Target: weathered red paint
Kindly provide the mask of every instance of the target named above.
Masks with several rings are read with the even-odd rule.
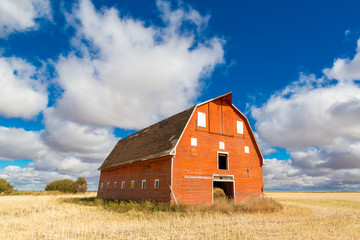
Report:
[[[174,195],[179,203],[188,204],[194,204],[212,201],[212,195],[214,175],[233,176],[234,192],[235,201],[247,196],[263,195],[262,156],[258,148],[249,124],[246,118],[225,98],[218,98],[196,107],[178,143],[174,155],[125,165],[109,169],[102,170],[100,178],[98,196],[110,198],[142,200],[149,200],[159,202],[174,202]],[[228,152],[228,170],[218,170],[218,152]],[[197,127],[197,116],[199,111],[206,114],[206,127]],[[235,121],[243,121],[244,133],[238,135]],[[160,183],[159,189],[154,189],[154,179],[159,179]],[[191,146],[191,138],[197,138],[197,146]],[[142,179],[146,180],[146,188],[141,190],[141,183]],[[135,180],[135,189],[130,189],[130,180]],[[225,143],[225,149],[219,149],[219,141]],[[125,190],[121,189],[121,181],[126,181]],[[245,146],[249,146],[249,153],[245,153]],[[172,185],[173,196],[170,191],[169,185]],[[117,182],[117,189],[114,189],[114,182]],[[108,190],[107,182],[111,183]],[[103,182],[103,189],[99,188]]]

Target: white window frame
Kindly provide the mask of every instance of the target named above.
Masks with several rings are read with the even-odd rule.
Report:
[[[114,190],[116,190],[117,184],[117,182],[114,182]]]
[[[244,134],[244,126],[242,121],[237,121],[237,133],[240,134]]]
[[[142,182],[141,189],[145,189],[146,187],[146,180],[142,180]]]
[[[155,179],[154,182],[154,189],[159,189],[159,179]]]
[[[110,182],[108,182],[107,185],[107,190],[109,190],[110,186]]]
[[[205,129],[206,125],[206,113],[200,112],[198,112],[197,125],[199,127],[204,127]]]
[[[130,187],[130,189],[134,189],[135,187],[135,181],[133,180],[131,180]]]
[[[125,181],[122,181],[121,189],[125,189]]]
[[[217,169],[219,170],[223,170],[228,171],[229,169],[229,153],[227,152],[222,152],[218,151],[217,154]],[[228,168],[224,169],[219,169],[219,155],[225,155],[227,156],[226,167]]]
[[[100,189],[103,189],[103,182],[101,182]]]
[[[191,146],[197,146],[197,138],[191,138]]]
[[[220,141],[219,144],[219,149],[220,149],[224,150],[225,148],[225,143]]]
[[[246,153],[250,153],[249,148],[249,146],[244,146],[244,152]]]

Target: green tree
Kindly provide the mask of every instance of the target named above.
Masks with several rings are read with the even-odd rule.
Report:
[[[45,190],[46,191],[52,191],[69,192],[73,192],[74,184],[75,183],[73,180],[69,179],[63,179],[61,180],[57,180],[53,181],[46,185]]]
[[[7,180],[0,178],[0,193],[5,192],[3,193],[8,193],[12,192],[14,187],[10,184]]]
[[[73,192],[75,193],[80,192],[86,192],[87,190],[87,180],[83,177],[79,177],[75,183],[74,184]]]

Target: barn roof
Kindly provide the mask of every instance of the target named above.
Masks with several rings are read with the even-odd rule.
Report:
[[[161,121],[118,141],[118,142],[112,151],[98,170],[114,167],[121,165],[135,162],[169,155],[178,141],[193,111],[196,106],[194,106],[186,110]]]
[[[126,164],[160,157],[170,155],[172,151],[176,146],[195,108],[206,103],[213,101],[219,98],[222,98],[230,104],[245,118],[246,122],[250,129],[249,133],[255,144],[255,147],[263,164],[265,164],[263,157],[248,120],[245,115],[232,104],[232,92],[228,93],[196,105],[186,110],[154,124],[118,141],[118,142],[112,151],[102,164],[98,170],[110,168]]]

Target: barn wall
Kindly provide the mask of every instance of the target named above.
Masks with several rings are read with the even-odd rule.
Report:
[[[159,158],[120,166],[115,168],[102,170],[100,176],[98,193],[98,197],[117,199],[148,200],[158,202],[169,202],[170,198],[170,192],[168,183],[170,183],[171,161],[171,157],[167,157]],[[159,189],[154,189],[154,183],[155,179],[159,179]],[[141,188],[142,180],[146,180],[146,189]],[[130,189],[131,181],[134,180],[134,189]],[[121,189],[122,181],[125,181],[125,189]],[[114,182],[116,182],[116,189],[114,189]],[[109,182],[109,189],[106,187]],[[103,187],[101,190],[101,185],[103,182]]]
[[[178,201],[182,203],[190,203],[211,202],[212,198],[213,174],[230,175],[234,175],[235,189],[235,199],[240,199],[247,196],[260,195],[263,193],[263,186],[261,160],[261,155],[255,147],[255,141],[250,134],[251,129],[246,120],[239,112],[226,101],[221,99],[216,100],[199,106],[195,111],[176,149],[176,155],[173,160],[173,191]],[[217,161],[217,156],[218,152],[228,152],[229,166],[229,170],[218,170]],[[206,113],[207,121],[206,127],[197,127],[197,111]],[[236,120],[244,122],[244,134],[237,134]],[[197,138],[197,146],[191,146],[191,138]],[[225,142],[225,149],[219,149],[219,141]],[[249,146],[249,153],[245,153],[244,146]]]

